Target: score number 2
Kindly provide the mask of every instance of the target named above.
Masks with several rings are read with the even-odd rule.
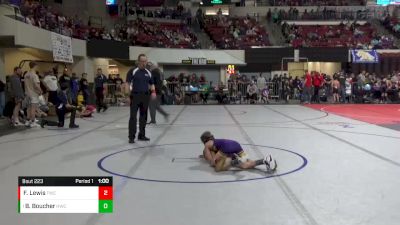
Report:
[[[102,186],[104,187],[99,187],[99,200],[112,200],[113,198],[113,191],[111,186]]]

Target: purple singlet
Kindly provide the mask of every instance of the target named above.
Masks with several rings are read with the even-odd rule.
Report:
[[[232,153],[239,153],[243,150],[239,143],[233,140],[223,139],[215,139],[214,141],[214,145],[216,148],[218,150],[230,156],[234,154]]]

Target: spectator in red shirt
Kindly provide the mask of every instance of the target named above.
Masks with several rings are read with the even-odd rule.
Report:
[[[307,70],[304,79],[303,97],[304,102],[309,104],[310,102],[311,95],[312,83],[312,78],[309,72]]]
[[[323,84],[324,80],[322,76],[322,75],[317,72],[315,72],[313,78],[314,94],[313,99],[316,103],[320,103],[320,99],[319,92],[320,88]]]

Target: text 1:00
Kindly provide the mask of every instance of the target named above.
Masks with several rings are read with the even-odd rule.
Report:
[[[109,183],[109,179],[107,178],[101,178],[103,179],[98,179],[98,182],[102,184],[106,184]]]

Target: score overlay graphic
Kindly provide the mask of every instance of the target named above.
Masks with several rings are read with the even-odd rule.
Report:
[[[18,213],[113,213],[113,182],[112,177],[18,177]]]

